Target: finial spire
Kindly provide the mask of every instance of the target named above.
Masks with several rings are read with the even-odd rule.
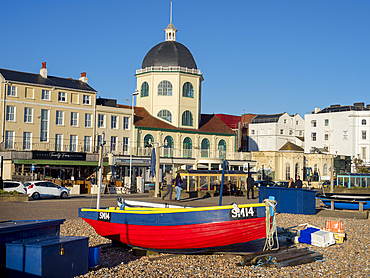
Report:
[[[177,30],[172,23],[172,2],[171,0],[170,11],[170,22],[166,29],[164,29],[165,31],[165,40],[168,41],[176,41],[176,34]]]

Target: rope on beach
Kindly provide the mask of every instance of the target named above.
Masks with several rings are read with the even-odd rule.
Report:
[[[279,244],[277,232],[276,217],[275,218],[276,212],[276,201],[273,201],[269,199],[265,199],[264,202],[266,205],[266,240],[265,245],[263,250],[278,250],[279,248]],[[272,248],[274,247],[274,234],[276,238],[276,248]],[[270,208],[272,208],[274,212],[272,217],[270,212]],[[272,223],[270,225],[270,219],[272,219]]]

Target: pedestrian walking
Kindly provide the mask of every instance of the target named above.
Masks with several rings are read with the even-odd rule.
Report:
[[[166,182],[167,191],[162,197],[162,201],[168,194],[169,196],[169,200],[172,201],[172,195],[173,189],[172,185],[173,179],[173,175],[172,177],[173,171],[171,170],[169,170],[164,178],[164,179]]]
[[[180,173],[177,173],[177,175],[175,181],[175,188],[176,194],[175,201],[181,202],[180,201],[181,191],[183,187],[183,181],[182,181]]]
[[[248,174],[247,183],[247,199],[249,199],[249,193],[251,190],[251,198],[254,199],[254,182],[255,182],[251,175],[252,174]]]

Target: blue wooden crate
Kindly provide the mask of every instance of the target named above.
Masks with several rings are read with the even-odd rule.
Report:
[[[42,277],[71,277],[84,274],[88,272],[88,237],[63,236],[57,237],[47,237],[33,238],[17,241],[10,243],[6,243],[6,268],[15,271]]]

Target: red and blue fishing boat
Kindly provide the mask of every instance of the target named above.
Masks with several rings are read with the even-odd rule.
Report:
[[[174,253],[194,253],[219,250],[233,250],[237,247],[245,252],[255,252],[263,250],[266,239],[266,234],[270,226],[271,221],[269,204],[266,208],[265,202],[257,204],[250,204],[206,207],[180,208],[156,208],[114,207],[97,209],[85,208],[79,208],[79,216],[92,226],[99,235],[130,246],[159,252]]]
[[[326,193],[324,194],[318,195],[316,198],[320,200],[327,206],[330,208],[333,200],[335,210],[336,209],[357,210],[359,210],[360,206],[360,202],[361,202],[364,210],[369,209],[370,209],[370,194],[365,194],[343,193]]]

